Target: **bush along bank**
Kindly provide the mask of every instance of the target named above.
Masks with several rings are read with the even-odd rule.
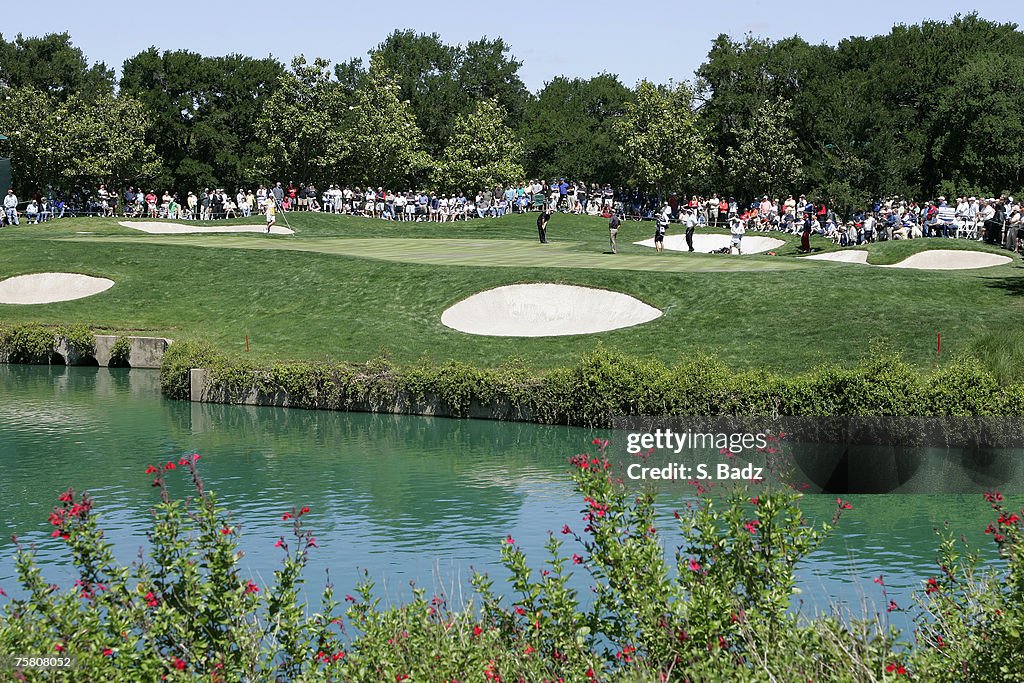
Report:
[[[564,521],[560,531],[549,532],[544,558],[529,557],[512,536],[494,540],[511,584],[501,592],[485,574],[473,574],[471,601],[417,589],[408,602],[384,605],[368,578],[350,595],[336,596],[329,581],[317,605],[306,603],[303,575],[317,543],[303,504],[281,511],[281,536],[263,541],[282,557],[271,581],[257,584],[240,565],[243,522],[224,509],[204,486],[196,453],[145,468],[156,489],[147,554],[128,566],[117,561],[91,497],[67,489],[50,515],[52,540],[68,558],[75,580],[61,588],[44,579],[33,547],[15,540],[17,584],[0,590],[0,651],[74,662],[75,670],[38,671],[9,659],[16,680],[193,681],[590,681],[1019,681],[1024,669],[1018,634],[1024,627],[1024,538],[1021,517],[996,491],[984,495],[993,517],[986,532],[999,548],[1000,561],[984,564],[956,538],[962,529],[939,536],[936,571],[922,577],[911,604],[889,604],[887,611],[911,611],[916,629],[905,635],[885,625],[884,614],[855,619],[803,615],[793,608],[797,566],[834,531],[851,504],[839,498],[830,521],[811,523],[801,514],[797,492],[765,482],[697,491],[671,520],[656,516],[653,493],[626,489],[603,454],[607,442],[595,441],[595,454],[574,456],[569,464],[582,519]],[[681,541],[674,553],[666,554],[661,530],[674,525]],[[193,494],[183,500],[170,495],[180,477],[191,481]],[[886,600],[884,579],[877,589]]]
[[[1001,385],[981,363],[966,355],[931,373],[923,373],[894,356],[875,359],[850,367],[825,365],[809,373],[787,376],[761,371],[734,371],[710,355],[673,365],[612,351],[601,346],[582,356],[575,365],[536,376],[515,360],[497,369],[481,369],[457,362],[397,367],[384,356],[362,364],[318,363],[284,363],[265,365],[229,358],[203,343],[178,342],[167,351],[161,370],[161,386],[168,397],[228,403],[248,403],[316,409],[393,412],[491,418],[607,428],[616,417],[654,415],[719,416],[1024,416],[1024,384]],[[189,369],[206,368],[203,387],[191,387]]]
[[[70,326],[46,327],[39,325],[22,325],[10,327],[0,327],[0,362],[28,364],[73,364],[85,359],[93,357],[95,353],[95,336],[87,326]]]

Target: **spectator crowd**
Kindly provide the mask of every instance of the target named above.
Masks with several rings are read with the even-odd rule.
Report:
[[[926,237],[977,239],[1018,251],[1018,234],[1022,225],[1022,206],[1010,196],[983,198],[964,196],[948,200],[942,196],[927,202],[892,197],[855,210],[843,219],[823,201],[814,202],[805,195],[781,197],[764,196],[749,203],[714,193],[710,197],[670,195],[666,200],[634,190],[558,178],[530,181],[468,193],[402,190],[369,187],[332,185],[321,191],[312,184],[288,182],[228,193],[222,188],[206,188],[181,199],[177,193],[129,188],[119,193],[102,185],[81,203],[39,193],[22,203],[10,189],[3,200],[3,224],[39,223],[71,214],[183,220],[212,220],[246,217],[262,212],[270,201],[278,211],[313,211],[399,221],[451,222],[545,209],[551,211],[639,220],[663,218],[690,225],[719,227],[740,224],[750,231],[781,231],[802,235],[804,250],[809,250],[809,235],[818,234],[841,246]]]

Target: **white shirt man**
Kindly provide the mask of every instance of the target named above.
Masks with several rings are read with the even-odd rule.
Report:
[[[12,225],[19,225],[18,213],[17,211],[18,199],[11,188],[9,189],[4,199],[3,204],[8,223]]]

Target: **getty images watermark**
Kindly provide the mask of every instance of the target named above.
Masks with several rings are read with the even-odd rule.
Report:
[[[702,451],[717,450],[719,455],[736,456],[745,452],[767,452],[776,436],[761,432],[704,432],[689,430],[677,431],[667,427],[656,429],[652,432],[631,432],[627,434],[626,452],[631,455],[651,454],[657,452],[667,452],[677,456],[686,451]],[[627,477],[634,481],[658,480],[707,481],[746,481],[763,479],[765,467],[747,463],[743,465],[722,461],[714,463],[705,461],[701,462],[671,462],[654,465],[643,462],[632,462],[626,468]]]
[[[844,494],[867,493],[971,493],[989,490],[1024,493],[1024,417],[731,417],[715,418],[659,416],[615,419],[606,456],[626,484],[671,488],[680,483],[765,481],[782,483],[803,492]]]

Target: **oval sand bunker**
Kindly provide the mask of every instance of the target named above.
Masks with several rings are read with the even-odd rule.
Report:
[[[499,287],[476,294],[448,308],[440,320],[448,327],[471,334],[497,336],[541,337],[597,333],[646,323],[662,316],[661,311],[625,294],[604,290],[570,285],[550,284],[524,284]]]
[[[114,285],[113,280],[72,273],[37,273],[8,278],[0,282],[0,304],[40,304],[74,300],[94,295],[106,290]]]
[[[783,246],[785,242],[779,239],[755,235],[747,235],[742,238],[741,247],[744,254],[762,253]],[[706,253],[719,250],[732,244],[730,235],[720,234],[694,234],[693,239],[695,252]],[[665,249],[671,251],[689,251],[685,239],[685,234],[665,235],[664,243]],[[654,237],[634,243],[638,245],[655,247]]]

